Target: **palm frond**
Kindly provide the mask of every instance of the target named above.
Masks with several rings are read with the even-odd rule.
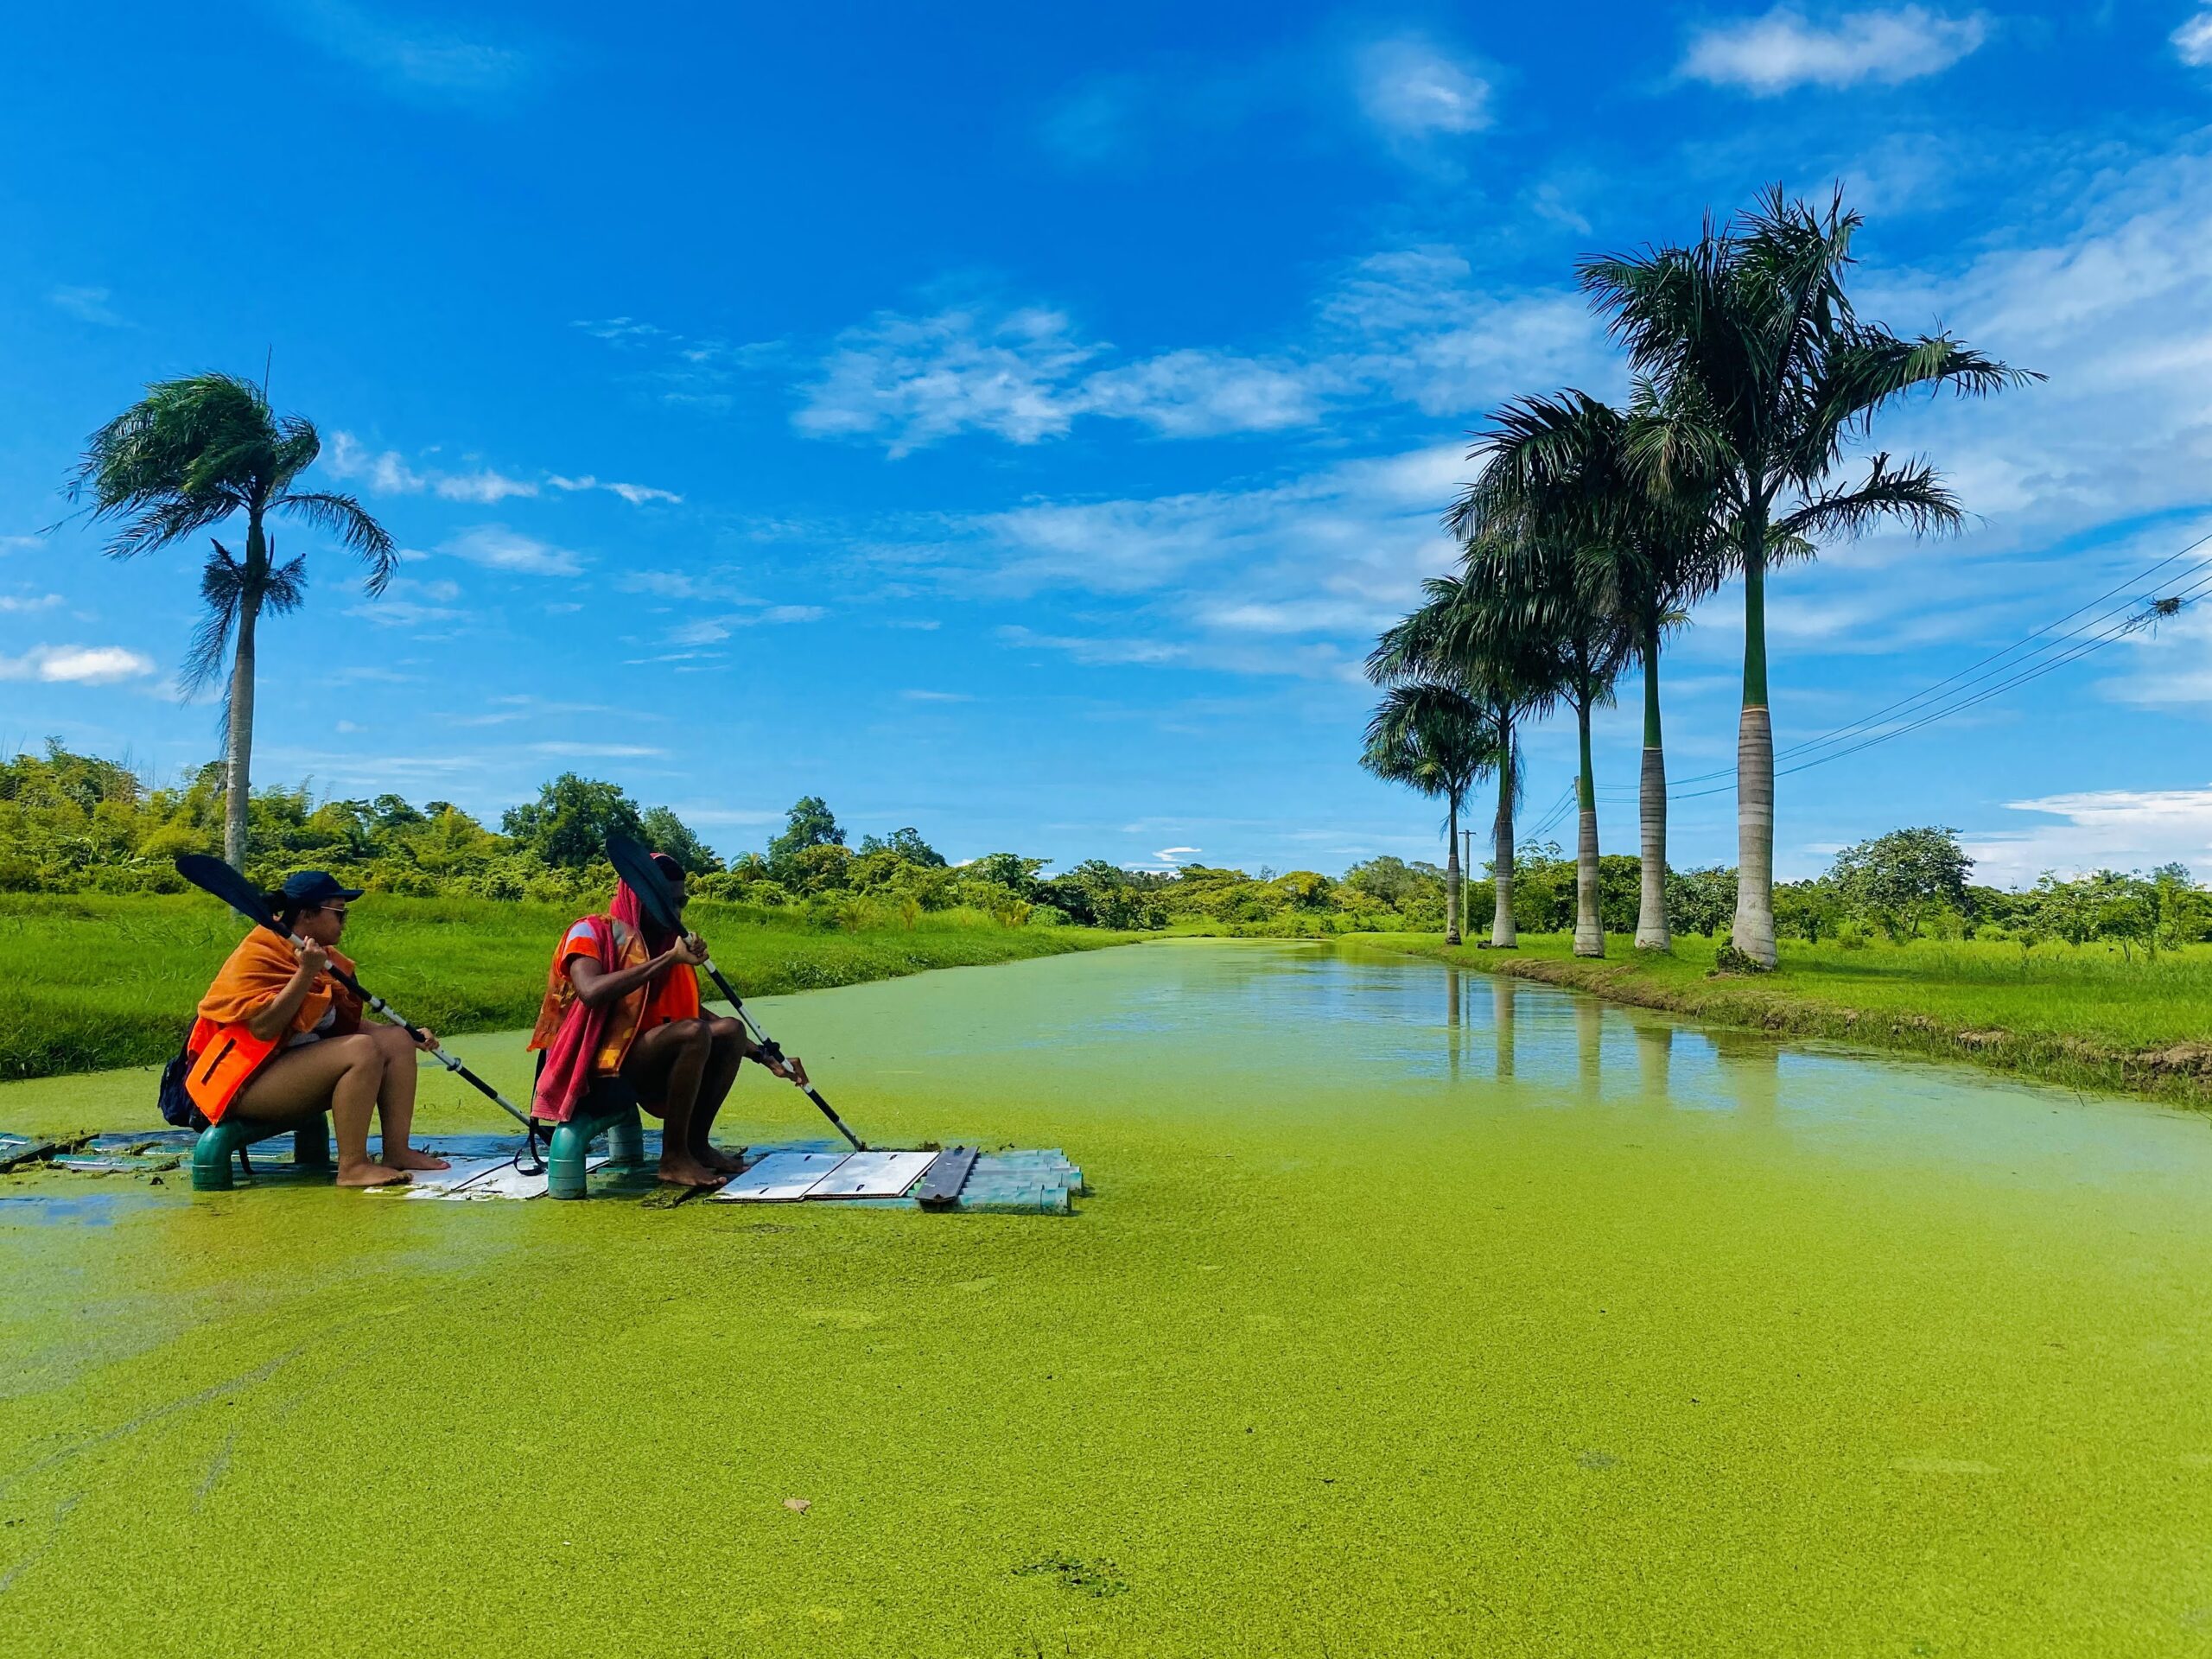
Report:
[[[1774,521],[1770,534],[1801,547],[1814,535],[1857,537],[1886,520],[1902,521],[1917,534],[1956,530],[1965,516],[1955,497],[1928,462],[1916,461],[1892,466],[1886,453],[1872,457],[1866,479],[1854,487],[1827,487],[1811,493],[1796,510]]]
[[[194,632],[179,673],[179,684],[188,700],[219,679],[226,665],[226,650],[239,614],[247,588],[245,569],[218,540],[212,539],[214,553],[204,563],[200,584],[204,612]]]
[[[365,589],[372,596],[382,592],[397,569],[396,545],[389,533],[351,494],[326,492],[289,492],[270,500],[270,508],[296,514],[315,527],[334,537],[342,545],[362,557],[370,568]]]

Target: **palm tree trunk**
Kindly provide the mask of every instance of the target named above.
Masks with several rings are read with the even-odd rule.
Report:
[[[250,514],[247,531],[244,591],[240,596],[233,666],[226,710],[225,857],[233,868],[244,872],[248,858],[251,766],[256,681],[256,632],[268,561],[267,548],[258,512]]]
[[[1586,695],[1577,703],[1580,752],[1577,874],[1577,917],[1573,954],[1579,957],[1603,957],[1605,952],[1600,895],[1599,843],[1592,751],[1590,699]]]
[[[1745,518],[1745,635],[1744,695],[1738,739],[1738,859],[1737,907],[1732,935],[1733,948],[1762,969],[1774,967],[1777,959],[1772,900],[1774,824],[1774,757],[1768,693],[1764,604],[1764,556],[1766,531],[1764,502],[1756,502]]]
[[[1518,948],[1513,911],[1514,852],[1513,802],[1516,784],[1510,716],[1500,715],[1502,749],[1498,768],[1499,787],[1498,808],[1494,823],[1494,917],[1491,945],[1496,949]]]
[[[1667,860],[1667,800],[1659,685],[1659,641],[1656,626],[1648,629],[1643,647],[1644,688],[1644,728],[1640,783],[1640,907],[1635,947],[1640,950],[1670,951],[1671,936],[1664,895]]]
[[[1446,944],[1455,946],[1462,944],[1460,873],[1457,817],[1459,802],[1459,796],[1455,793],[1449,798],[1447,828],[1447,857],[1446,904]]]

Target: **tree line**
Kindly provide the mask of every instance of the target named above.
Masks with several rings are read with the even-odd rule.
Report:
[[[1914,391],[1981,397],[2035,378],[1941,333],[1907,337],[1858,317],[1845,287],[1861,220],[1837,195],[1823,208],[1790,199],[1777,187],[1733,219],[1708,221],[1694,240],[1579,262],[1579,282],[1624,353],[1632,387],[1621,409],[1574,389],[1516,398],[1495,411],[1470,452],[1479,471],[1444,518],[1461,552],[1457,569],[1426,583],[1422,605],[1380,636],[1367,668],[1386,694],[1367,728],[1363,765],[1446,803],[1450,870],[1456,874],[1459,817],[1477,782],[1496,779],[1491,946],[1516,943],[1515,810],[1523,772],[1518,737],[1529,721],[1571,711],[1579,742],[1575,954],[1603,957],[1606,931],[1590,725],[1631,666],[1643,679],[1643,722],[1636,946],[1664,951],[1671,939],[1660,671],[1663,645],[1695,606],[1732,579],[1742,582],[1745,639],[1738,751],[1738,842],[1728,964],[1762,970],[1777,963],[1777,894],[1773,875],[1774,773],[1764,594],[1770,570],[1814,556],[1821,541],[1898,523],[1917,535],[1956,528],[1964,511],[1931,465],[1876,452],[1847,478],[1847,458],[1883,411]],[[1446,921],[1450,940],[1461,933],[1456,904]]]

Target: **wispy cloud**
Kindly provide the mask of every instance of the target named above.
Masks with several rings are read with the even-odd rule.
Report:
[[[17,657],[0,656],[0,680],[99,685],[151,677],[157,671],[155,662],[143,653],[118,645],[41,645]]]
[[[922,316],[886,313],[842,335],[801,397],[792,423],[804,435],[877,441],[895,458],[963,432],[982,432],[1023,446],[1065,436],[1082,416],[1138,423],[1170,439],[1312,428],[1332,404],[1398,400],[1436,415],[1465,412],[1516,389],[1573,376],[1602,391],[1619,374],[1582,297],[1566,289],[1510,290],[1478,283],[1465,257],[1449,248],[1417,247],[1376,254],[1351,265],[1322,296],[1308,345],[1270,356],[1185,347],[1116,364],[1109,344],[1084,337],[1065,312],[1042,304],[1010,309],[976,302]]]
[[[906,701],[930,703],[963,703],[976,701],[972,695],[925,689],[908,689],[899,691],[899,696]]]
[[[433,23],[391,17],[347,0],[287,0],[272,10],[291,29],[332,56],[363,69],[391,92],[417,100],[467,105],[501,102],[525,87],[539,73],[536,56],[518,45],[475,38]]]
[[[567,741],[546,741],[528,745],[531,753],[553,757],[583,759],[623,759],[659,757],[667,752],[662,748],[643,746]]]
[[[510,475],[487,467],[460,473],[416,467],[395,450],[372,451],[350,432],[336,430],[321,461],[337,478],[361,482],[371,493],[383,495],[431,493],[446,499],[489,505],[509,498],[535,498],[542,493],[539,481]],[[680,503],[683,496],[667,490],[631,483],[601,480],[592,474],[577,476],[548,474],[543,482],[563,492],[605,491],[635,506],[652,502]]]
[[[825,613],[823,607],[811,605],[781,604],[690,620],[671,629],[666,637],[671,645],[691,646],[715,644],[727,639],[734,630],[745,627],[803,623],[819,620]]]
[[[2169,861],[2183,861],[2199,874],[2212,873],[2212,787],[2173,789],[2121,789],[2063,793],[2005,803],[2008,810],[2064,820],[2025,830],[1999,829],[1962,835],[1962,844],[1977,862],[1975,880],[2007,885],[2030,884],[2045,869],[2068,877],[2098,868],[2147,869]]]
[[[1369,118],[1387,135],[1395,140],[1426,140],[1440,136],[1462,136],[1483,130],[1492,124],[1492,86],[1473,66],[1419,35],[1404,35],[1372,43],[1357,54],[1356,73],[1359,104]]]
[[[579,554],[515,531],[502,524],[486,524],[465,530],[440,545],[439,552],[491,569],[516,574],[544,576],[575,575],[582,570],[582,561]]]
[[[383,626],[414,626],[455,620],[462,613],[452,605],[461,595],[460,585],[449,580],[417,581],[403,577],[391,581],[381,594],[350,607],[347,614]]]
[[[48,290],[47,297],[50,304],[80,321],[103,327],[116,327],[129,326],[126,321],[110,307],[111,290],[104,286],[58,285]]]
[[[2176,29],[2171,38],[2177,55],[2183,63],[2195,67],[2212,66],[2212,10],[2207,10],[2187,20]]]
[[[65,602],[62,595],[53,594],[32,596],[0,595],[0,613],[19,614],[34,613],[58,607]]]
[[[1980,11],[1957,17],[1909,4],[1900,8],[1845,13],[1824,27],[1789,6],[1778,7],[1762,17],[1707,28],[1693,36],[1678,73],[1687,78],[1770,98],[1805,85],[1840,90],[1867,80],[1891,86],[1940,73],[1978,49],[1989,36],[1989,22]]]
[[[679,505],[684,499],[681,494],[664,489],[625,482],[602,481],[590,474],[573,478],[553,474],[547,480],[551,485],[565,492],[602,490],[614,494],[633,506],[656,501]]]

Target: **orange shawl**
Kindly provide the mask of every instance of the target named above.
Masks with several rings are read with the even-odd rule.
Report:
[[[276,1000],[296,971],[297,962],[287,943],[264,926],[253,926],[226,961],[196,1011],[212,1027],[243,1024]],[[334,1003],[338,1010],[337,1030],[346,1033],[359,1029],[363,1005],[327,971],[315,981],[293,1018],[292,1031],[303,1033],[314,1029]],[[334,949],[327,951],[331,963],[350,976],[355,970],[353,960]]]

